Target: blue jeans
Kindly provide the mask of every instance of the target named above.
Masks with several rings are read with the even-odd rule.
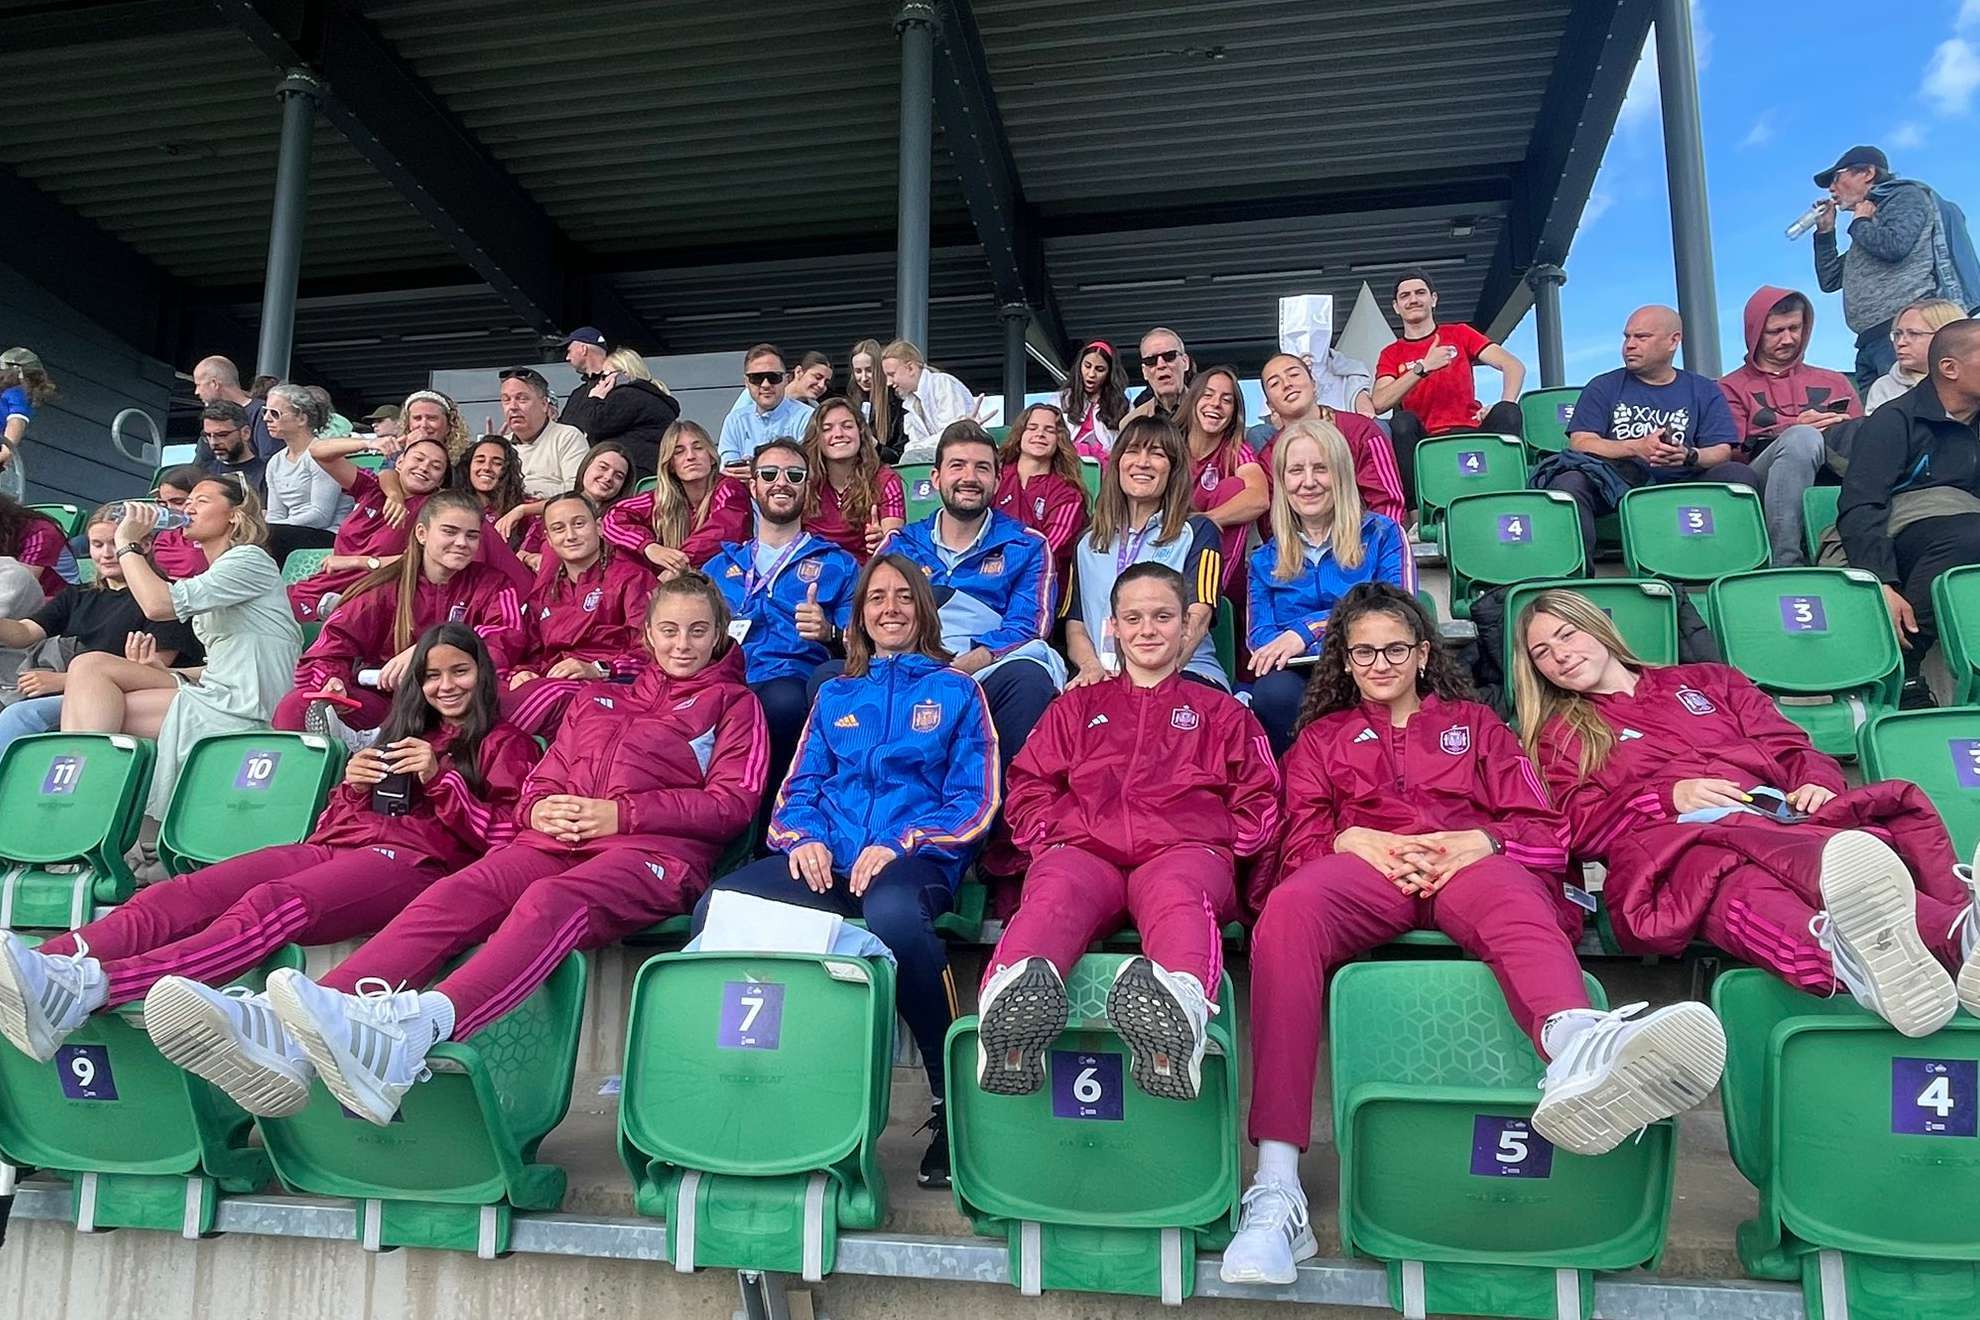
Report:
[[[0,710],[0,755],[18,737],[53,731],[59,728],[62,699],[61,695],[22,699]]]

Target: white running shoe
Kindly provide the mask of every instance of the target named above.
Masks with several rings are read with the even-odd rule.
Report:
[[[453,1012],[445,997],[433,992],[393,991],[382,982],[360,985],[358,994],[348,995],[323,988],[293,969],[280,969],[269,976],[269,1000],[280,1021],[298,1041],[330,1092],[349,1110],[382,1127],[390,1123],[407,1089],[432,1075],[424,1065],[427,1052],[452,1030]]]
[[[0,933],[0,1035],[29,1057],[44,1063],[51,1061],[64,1040],[87,1021],[89,1015],[105,1003],[108,984],[99,962],[82,947],[76,955],[44,955],[11,933]]]
[[[1652,1123],[1691,1108],[1705,1100],[1723,1073],[1727,1045],[1722,1027],[1708,1006],[1686,1001],[1657,1010],[1638,1020],[1629,1020],[1647,1005],[1640,1003],[1607,1012],[1584,1010],[1595,1020],[1570,1037],[1548,1067],[1541,1086],[1543,1094],[1532,1118],[1532,1127],[1557,1146],[1583,1156],[1602,1155]]]
[[[979,1003],[977,1080],[980,1090],[993,1095],[1026,1095],[1036,1093],[1044,1083],[1044,1051],[1066,1028],[1069,1018],[1069,1002],[1060,972],[1045,958],[1033,956],[998,969],[985,984]]]
[[[1956,927],[1960,941],[1962,965],[1956,979],[1956,988],[1959,1001],[1969,1014],[1980,1017],[1980,878],[1980,851],[1976,851],[1976,865],[1958,864],[1954,869],[1957,876],[1966,886],[1971,898]]]
[[[340,742],[352,754],[366,749],[374,744],[378,736],[378,730],[354,730],[344,722],[336,705],[328,701],[319,699],[310,701],[305,708],[304,723],[307,732]]]
[[[1167,971],[1145,956],[1136,956],[1120,965],[1106,1002],[1106,1014],[1111,1026],[1131,1050],[1130,1076],[1142,1091],[1158,1098],[1194,1100],[1199,1095],[1201,1066],[1205,1051],[1207,1019],[1216,1009],[1208,1003],[1203,988],[1192,975]]]
[[[1907,1037],[1926,1037],[1945,1025],[1959,1008],[1959,998],[1951,975],[1926,947],[1917,929],[1915,885],[1901,858],[1887,845],[1863,831],[1840,831],[1827,842],[1822,853],[1820,884],[1825,910],[1810,921],[1810,932],[1830,955],[1835,975],[1860,1003]]]
[[[1297,1264],[1318,1254],[1304,1193],[1297,1185],[1260,1177],[1243,1193],[1241,1226],[1224,1251],[1219,1274],[1225,1283],[1257,1283],[1289,1285],[1297,1281]]]
[[[187,977],[169,976],[158,981],[144,997],[143,1024],[155,1046],[167,1061],[208,1081],[231,1097],[243,1110],[260,1118],[289,1117],[305,1108],[313,1071],[298,1044],[285,1032],[265,997],[240,986],[221,991]]]

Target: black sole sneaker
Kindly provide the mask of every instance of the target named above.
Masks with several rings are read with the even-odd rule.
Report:
[[[933,1132],[918,1169],[917,1182],[922,1189],[941,1190],[949,1188],[951,1184],[951,1167],[949,1143],[946,1123],[945,1106],[938,1102],[933,1108],[930,1119],[919,1131]]]
[[[1010,1096],[1034,1094],[1044,1085],[1044,1051],[1068,1026],[1069,1004],[1063,983],[1043,958],[1031,958],[1013,980],[1000,989],[978,1020],[978,1086],[985,1093]]]
[[[1138,956],[1123,965],[1109,992],[1105,1010],[1110,1024],[1131,1051],[1130,1077],[1144,1093],[1164,1099],[1195,1100],[1200,1086],[1193,1064],[1197,1038],[1184,1007],[1156,974],[1151,960]]]

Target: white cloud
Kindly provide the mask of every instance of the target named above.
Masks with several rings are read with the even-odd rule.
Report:
[[[1755,119],[1746,134],[1739,143],[1740,149],[1747,149],[1768,146],[1774,139],[1776,134],[1774,109],[1770,108],[1761,112]]]
[[[1915,121],[1908,120],[1900,123],[1886,134],[1883,139],[1892,148],[1899,150],[1914,150],[1924,145],[1926,138],[1924,127]],[[1969,4],[1980,6],[1980,0],[1968,0]]]
[[[1964,0],[1955,22],[1956,30],[1964,31],[1980,25],[1980,0]]]
[[[1962,37],[1952,37],[1939,44],[1926,68],[1922,85],[1923,96],[1944,116],[1964,115],[1970,108],[1974,93],[1980,89],[1980,51]]]
[[[1614,195],[1597,187],[1591,191],[1584,209],[1580,223],[1580,229],[1585,230],[1609,210],[1616,203]]]

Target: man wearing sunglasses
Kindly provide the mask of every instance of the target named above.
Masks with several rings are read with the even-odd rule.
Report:
[[[1153,416],[1174,420],[1192,372],[1192,365],[1181,338],[1176,332],[1165,327],[1156,327],[1145,333],[1140,341],[1139,358],[1142,375],[1148,387],[1126,417]]]
[[[748,478],[752,452],[770,440],[801,436],[813,410],[810,404],[788,395],[790,376],[781,348],[771,343],[759,343],[745,352],[744,383],[748,404],[734,408],[724,421],[717,447],[725,474],[742,479]]]

